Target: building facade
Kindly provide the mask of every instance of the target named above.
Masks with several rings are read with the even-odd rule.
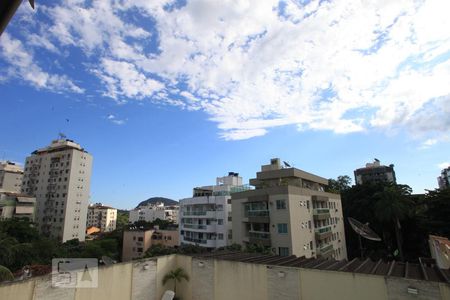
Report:
[[[232,241],[243,246],[257,245],[269,249],[272,253],[284,256],[292,255],[309,257],[330,257],[340,260],[347,258],[341,200],[339,194],[324,192],[329,180],[294,168],[282,168],[279,159],[272,159],[270,165],[263,165],[256,178],[249,181],[256,189],[232,194]]]
[[[43,235],[65,242],[72,239],[85,240],[87,210],[89,202],[92,156],[88,153],[78,144],[71,140],[65,139],[53,140],[49,146],[35,151],[26,159],[22,188],[22,192],[36,198],[36,219],[37,227]]]
[[[444,169],[441,171],[441,175],[437,178],[439,187],[439,189],[443,189],[450,188],[450,165],[449,167]]]
[[[226,246],[231,244],[231,195],[232,193],[248,189],[248,187],[242,185],[242,178],[238,173],[231,172],[226,176],[216,178],[216,185],[199,187],[193,189],[193,197],[180,200],[180,244],[187,244],[196,245],[212,249]]]
[[[36,221],[35,220],[35,212],[36,198],[16,193],[0,192],[0,220],[4,219],[17,218],[25,218],[32,222]]]
[[[16,164],[9,161],[0,162],[0,192],[13,192],[20,193],[22,184],[23,174],[23,168]]]
[[[162,220],[166,220],[178,225],[179,210],[179,206],[174,205],[166,206],[162,203],[158,203],[155,205],[151,205],[141,206],[134,209],[129,212],[129,222],[132,223],[139,221],[153,222],[158,219]]]
[[[123,233],[123,238],[122,261],[127,261],[138,258],[142,258],[147,250],[153,245],[162,245],[166,247],[179,247],[179,233],[177,229],[160,230],[157,225],[153,228],[147,228],[130,225]]]
[[[88,210],[87,220],[86,227],[91,227],[93,226],[99,228],[101,232],[110,232],[116,229],[117,213],[117,209],[108,206],[102,205],[100,202],[95,204],[89,205]]]
[[[388,165],[390,166],[381,165],[379,160],[375,159],[373,163],[367,163],[365,167],[354,170],[355,182],[357,185],[366,184],[378,183],[383,182],[387,182],[396,183],[396,178],[393,164]]]

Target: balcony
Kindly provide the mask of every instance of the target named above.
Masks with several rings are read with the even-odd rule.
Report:
[[[215,218],[216,211],[210,210],[208,211],[187,211],[183,212],[183,216],[205,217],[210,218]]]
[[[248,217],[264,217],[269,216],[269,211],[267,210],[249,210],[245,211],[245,216]]]
[[[313,214],[314,220],[324,220],[330,218],[330,210],[327,208],[316,208],[313,210]]]
[[[312,195],[312,201],[321,202],[328,202],[329,200],[329,198],[327,197],[314,195],[313,197]]]
[[[331,226],[326,226],[315,229],[315,231],[316,239],[321,240],[325,239],[331,236],[332,235]]]
[[[252,244],[257,244],[265,246],[270,246],[271,244],[270,236],[270,232],[258,231],[249,231],[248,234],[248,242]]]
[[[209,240],[204,239],[200,239],[188,237],[184,236],[183,239],[184,241],[191,242],[197,244],[207,244],[207,241]]]
[[[325,244],[317,249],[318,255],[320,255],[322,257],[328,257],[332,254],[333,250],[333,245],[331,244]]]

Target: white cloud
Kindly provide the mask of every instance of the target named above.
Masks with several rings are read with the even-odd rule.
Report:
[[[68,91],[76,93],[82,93],[85,91],[73,83],[67,76],[63,75],[50,74],[42,70],[40,66],[34,62],[35,58],[31,51],[26,51],[21,41],[10,37],[8,33],[5,32],[1,37],[0,42],[0,51],[5,60],[9,62],[11,66],[8,70],[9,73],[16,78],[20,78],[28,82],[38,88],[42,88],[57,91]]]
[[[127,120],[125,119],[118,119],[115,115],[111,114],[110,114],[105,118],[108,120],[113,123],[117,125],[123,125],[125,124]]]
[[[276,126],[295,125],[301,130],[329,130],[341,134],[374,129],[390,130],[397,128],[405,129],[427,147],[449,138],[450,52],[450,20],[446,14],[450,9],[450,2],[437,0],[411,1],[407,0],[385,1],[323,1],[313,0],[304,5],[294,1],[218,1],[196,0],[172,9],[163,9],[175,5],[173,1],[93,1],[65,0],[58,4],[41,9],[53,22],[47,25],[47,39],[31,41],[32,45],[53,51],[52,44],[64,48],[79,47],[90,61],[89,70],[98,77],[105,87],[103,94],[119,101],[150,99],[156,102],[193,110],[203,110],[216,122],[224,139],[244,139],[263,135]]]

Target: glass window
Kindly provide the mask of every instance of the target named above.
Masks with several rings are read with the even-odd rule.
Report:
[[[288,233],[287,224],[285,223],[281,223],[277,224],[278,226],[278,233],[282,234],[286,234]]]
[[[223,225],[223,219],[218,219],[218,225]]]
[[[284,200],[276,200],[276,208],[279,209],[286,209],[286,201]]]
[[[279,247],[279,255],[282,256],[289,256],[289,248],[287,247]]]

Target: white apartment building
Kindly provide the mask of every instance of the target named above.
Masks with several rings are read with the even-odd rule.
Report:
[[[11,192],[20,193],[22,184],[23,174],[23,168],[15,163],[8,161],[2,161],[0,164],[0,192]]]
[[[166,206],[162,203],[158,203],[155,205],[151,205],[141,206],[134,209],[129,212],[129,222],[132,223],[139,221],[143,221],[152,222],[156,220],[156,219],[165,220],[172,222],[176,224],[178,223],[179,211],[179,206],[174,205],[170,206]]]
[[[116,230],[117,213],[117,209],[107,206],[103,205],[99,203],[89,205],[88,210],[87,221],[86,226],[87,228],[93,226],[99,228],[101,232],[110,232]]]
[[[232,220],[233,242],[244,246],[255,245],[265,247],[275,254],[283,256],[293,255],[309,257],[332,257],[338,260],[347,259],[343,216],[340,195],[323,191],[328,183],[327,179],[306,172],[295,168],[280,166],[280,159],[271,159],[271,164],[262,166],[255,179],[250,179],[250,184],[256,187],[252,190],[232,194]]]
[[[89,202],[91,170],[93,157],[85,151],[80,145],[71,140],[65,139],[53,140],[49,146],[34,151],[26,160],[22,188],[22,192],[35,197],[37,205],[36,214],[36,222],[41,233],[49,237],[57,239],[63,242],[73,239],[84,241],[85,237],[87,210]]]
[[[193,188],[193,197],[180,200],[180,244],[189,244],[196,245],[212,249],[226,246],[231,244],[231,193],[248,189],[248,187],[242,185],[242,179],[238,173],[230,172],[227,176],[216,178],[216,185]]]

